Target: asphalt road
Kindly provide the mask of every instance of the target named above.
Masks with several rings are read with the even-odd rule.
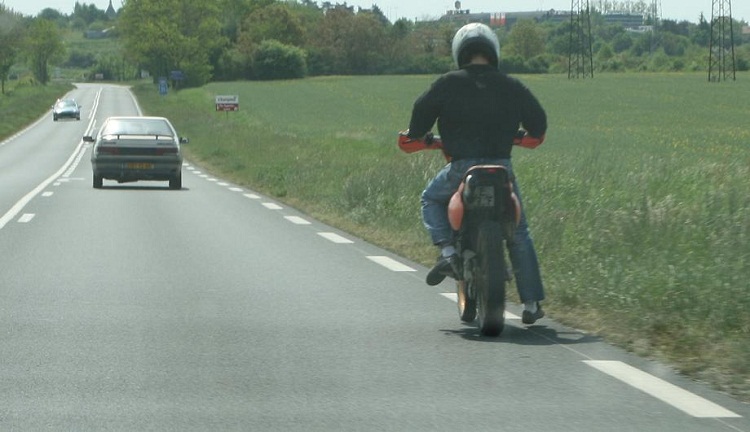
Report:
[[[323,224],[272,199],[228,183],[188,163],[184,166],[182,191],[169,190],[166,182],[117,183],[105,180],[103,190],[93,190],[88,146],[80,138],[110,115],[137,115],[138,107],[126,88],[103,85],[82,85],[72,93],[84,106],[82,120],[53,122],[50,114],[0,146],[0,431],[609,431],[750,432],[750,406],[677,375],[664,365],[636,357],[546,318],[531,327],[520,324],[518,306],[509,305],[509,323],[500,339],[479,338],[475,328],[459,322],[450,282],[433,288],[424,284],[425,268]]]

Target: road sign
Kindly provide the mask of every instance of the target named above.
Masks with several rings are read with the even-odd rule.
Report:
[[[215,98],[216,107],[216,111],[239,111],[239,95],[217,95]]]
[[[167,80],[165,77],[160,77],[159,80],[158,84],[159,88],[159,94],[162,95],[166,95],[168,91],[168,87]]]

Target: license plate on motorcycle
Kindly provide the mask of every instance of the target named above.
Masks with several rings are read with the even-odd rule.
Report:
[[[147,169],[153,169],[153,164],[151,163],[140,163],[130,162],[132,163],[127,163],[127,168],[132,169],[146,170]]]
[[[480,186],[475,189],[475,199],[474,204],[479,207],[494,207],[495,203],[495,190],[494,186]]]

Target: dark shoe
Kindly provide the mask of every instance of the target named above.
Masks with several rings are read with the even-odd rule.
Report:
[[[536,312],[533,312],[529,310],[524,310],[522,314],[522,323],[527,324],[533,324],[539,319],[545,316],[545,314],[540,304],[538,302]]]
[[[435,265],[429,272],[426,278],[426,283],[431,286],[434,286],[439,284],[448,276],[456,279],[456,269],[458,260],[458,256],[455,254],[449,257],[440,257]]]

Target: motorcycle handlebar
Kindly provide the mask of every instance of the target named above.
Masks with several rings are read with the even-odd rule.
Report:
[[[423,138],[408,138],[408,131],[399,132],[398,145],[401,150],[407,153],[411,153],[422,150],[431,149],[443,149],[442,141],[439,136],[429,132]],[[513,144],[522,147],[532,149],[536,148],[544,142],[545,136],[535,137],[531,136],[524,130],[519,130],[513,140]]]

